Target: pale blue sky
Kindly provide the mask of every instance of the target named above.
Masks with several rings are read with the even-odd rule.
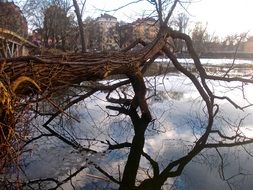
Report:
[[[191,5],[187,6],[187,9],[190,14],[191,25],[198,21],[205,23],[208,23],[207,28],[209,33],[213,33],[220,36],[225,36],[231,34],[246,32],[250,32],[250,34],[253,34],[253,0],[193,0],[193,4],[192,2]],[[144,2],[132,5],[125,8],[116,12],[108,12],[115,16],[120,20],[130,21],[142,16],[144,14],[148,14],[153,8],[151,5],[144,1]],[[89,14],[94,17],[98,16],[96,8],[110,10],[118,7],[125,4],[130,1],[124,0],[87,0],[87,6],[86,10],[89,11]]]

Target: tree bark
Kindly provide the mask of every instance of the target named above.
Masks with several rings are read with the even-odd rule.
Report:
[[[82,18],[78,4],[76,0],[73,0],[73,4],[75,9],[75,11],[77,18],[79,28],[80,38],[81,42],[82,52],[86,52],[86,47],[85,43],[84,32]]]

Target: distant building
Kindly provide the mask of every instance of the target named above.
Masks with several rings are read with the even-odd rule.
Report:
[[[119,46],[117,42],[119,37],[119,35],[117,31],[117,27],[118,21],[117,23],[117,18],[112,16],[108,14],[101,14],[101,16],[96,19],[95,22],[95,31],[92,32],[95,32],[96,39],[94,43],[93,41],[93,45],[94,49],[102,51],[107,50],[115,50],[119,49]]]
[[[21,11],[19,7],[17,6],[12,2],[5,0],[0,0],[0,28],[4,28],[14,32],[23,37],[27,37],[28,35],[28,27],[27,22]]]
[[[36,46],[28,41],[26,39],[28,35],[28,29],[27,22],[20,9],[20,8],[13,3],[6,0],[0,0],[0,58],[5,57],[14,57],[19,56],[28,55],[30,47],[31,48],[36,48]]]
[[[108,14],[100,14],[102,15],[94,20],[89,17],[84,21],[84,30],[85,35],[86,47],[87,51],[98,51],[117,50],[120,48],[127,46],[136,40],[140,38],[146,42],[151,42],[156,36],[158,32],[159,28],[159,24],[155,19],[151,18],[145,18],[139,19],[132,23],[126,23],[122,22],[118,23],[117,18],[112,16]]]
[[[144,40],[149,42],[153,40],[156,36],[159,29],[159,25],[157,21],[155,19],[151,18],[141,18],[143,19],[138,19],[138,20],[132,23],[133,27],[133,33],[136,38],[140,38]]]
[[[244,44],[243,51],[249,53],[253,53],[253,37],[250,37]]]
[[[127,24],[120,26],[119,32],[120,30],[120,38],[122,48],[127,46],[133,42],[138,39],[141,39],[145,41],[146,42],[151,42],[156,36],[159,30],[159,24],[155,19],[151,18],[140,18],[142,19],[138,19],[132,23]]]
[[[119,43],[119,44],[122,49],[122,47],[126,47],[130,44],[136,40],[136,36],[135,38],[133,34],[134,29],[133,25],[131,23],[127,23],[127,24],[120,25],[119,28],[119,37],[120,35],[119,40],[120,38]]]

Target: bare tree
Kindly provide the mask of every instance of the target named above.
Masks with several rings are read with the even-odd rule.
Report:
[[[188,25],[189,17],[187,17],[187,15],[183,13],[181,13],[177,15],[176,18],[173,19],[171,23],[173,27],[174,25],[175,27],[178,31],[182,33],[186,33],[186,30]],[[184,49],[184,45],[185,46],[182,41],[177,41],[176,44],[178,51],[182,53]]]
[[[83,26],[82,17],[79,6],[76,0],[73,0],[73,4],[74,6],[77,19],[79,28],[79,33],[81,42],[82,52],[85,52],[86,50],[85,40],[84,35],[84,31]],[[85,5],[86,0],[84,3]]]
[[[50,45],[56,48],[56,46],[57,46],[63,50],[65,50],[66,46],[66,37],[68,32],[72,26],[71,27],[71,22],[70,17],[67,16],[69,8],[65,9],[61,7],[59,6],[61,5],[51,5],[45,10],[44,15],[44,20],[43,35],[46,48],[47,47],[49,47],[49,39],[52,40],[52,44]]]
[[[32,29],[42,29],[43,27],[43,13],[46,7],[48,7],[50,3],[49,1],[48,1],[29,0],[25,1],[20,1],[19,6],[21,6],[22,11],[24,14],[30,25],[31,28],[32,26]]]
[[[194,46],[197,52],[200,54],[205,52],[205,44],[208,40],[209,37],[207,31],[207,26],[203,26],[203,24],[201,23],[196,23],[196,24],[191,34],[191,37],[193,41]]]

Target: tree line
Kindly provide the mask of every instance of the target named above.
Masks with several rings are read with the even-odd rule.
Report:
[[[95,47],[94,43],[102,43],[98,32],[96,32],[99,26],[96,23],[96,19],[85,15],[84,9],[86,1],[74,2],[61,0],[47,1],[39,2],[41,1],[28,1],[23,4],[19,3],[25,15],[33,29],[37,40],[42,45],[48,48],[50,47],[60,49],[64,51],[67,50],[96,51],[98,47]],[[244,52],[244,44],[250,37],[246,33],[229,35],[222,39],[214,34],[210,34],[208,31],[208,26],[202,23],[198,22],[190,30],[189,21],[189,16],[185,13],[180,13],[173,16],[169,22],[169,25],[176,30],[187,33],[191,36],[195,49],[199,54],[209,52],[228,52],[237,51]],[[122,31],[122,26],[129,24],[123,21],[119,21],[111,30],[111,33],[106,35],[111,35],[113,42],[119,48],[123,46],[122,42],[127,41],[125,33],[129,31]],[[183,53],[186,49],[186,45],[181,41],[175,41],[175,45],[179,53]],[[159,28],[154,22],[154,27]],[[84,20],[83,17],[87,17]]]

